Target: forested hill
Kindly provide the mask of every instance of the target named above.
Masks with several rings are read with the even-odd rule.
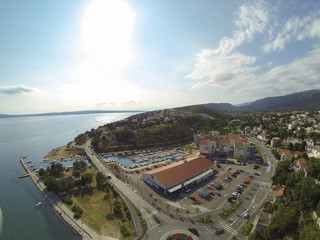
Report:
[[[142,149],[175,145],[192,142],[194,134],[198,132],[207,132],[211,130],[215,130],[223,132],[228,130],[228,125],[232,117],[221,113],[216,114],[205,106],[200,105],[198,106],[191,106],[192,110],[184,108],[162,110],[143,113],[131,116],[123,120],[116,122],[107,124],[96,129],[79,135],[75,140],[77,144],[82,144],[88,137],[92,138],[92,146],[96,152],[101,153],[128,150]]]

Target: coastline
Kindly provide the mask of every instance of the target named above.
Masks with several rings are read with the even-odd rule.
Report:
[[[102,235],[95,230],[86,223],[80,219],[73,219],[73,212],[63,204],[61,200],[56,196],[52,193],[48,191],[42,181],[37,175],[36,173],[31,172],[27,166],[24,161],[24,157],[20,157],[20,162],[27,173],[37,187],[54,209],[57,214],[65,221],[65,223],[81,236],[83,240],[92,239],[114,240],[116,239],[106,236]]]

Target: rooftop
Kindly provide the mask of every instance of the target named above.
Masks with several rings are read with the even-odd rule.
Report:
[[[161,168],[155,169],[145,173],[143,174],[151,174],[160,181],[162,185],[166,188],[171,186],[196,175],[201,173],[207,169],[213,166],[213,164],[207,159],[203,157],[199,156],[194,158],[183,161],[181,161],[165,166]]]

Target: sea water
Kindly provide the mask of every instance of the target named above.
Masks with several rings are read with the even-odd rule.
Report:
[[[66,144],[71,141],[79,134],[97,127],[106,123],[113,122],[127,117],[136,113],[107,113],[103,114],[74,115],[8,118],[0,119],[0,227],[0,239],[21,239],[28,240],[57,239],[61,240],[66,239],[70,240],[81,238],[70,228],[64,222],[55,212],[34,184],[31,179],[27,178],[18,179],[19,175],[25,172],[20,163],[19,156],[27,156],[26,161],[31,161],[35,166],[39,166],[42,159],[48,152],[55,148]],[[35,204],[41,201],[43,204],[36,209]]]

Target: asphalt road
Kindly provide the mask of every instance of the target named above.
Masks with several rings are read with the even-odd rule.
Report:
[[[244,201],[240,208],[230,217],[223,222],[218,215],[223,207],[227,205],[226,197],[214,208],[205,206],[203,208],[209,211],[203,215],[210,213],[215,223],[214,225],[208,225],[197,223],[199,217],[187,218],[178,218],[168,214],[164,211],[160,211],[150,204],[133,190],[126,184],[115,177],[90,147],[90,142],[86,142],[84,149],[97,169],[105,174],[111,175],[110,183],[114,186],[125,199],[128,200],[140,210],[143,218],[147,221],[148,229],[144,239],[159,240],[164,234],[177,229],[182,229],[186,230],[190,226],[196,227],[199,233],[199,239],[228,239],[237,233],[241,227],[247,220],[243,218],[245,212],[249,212],[251,223],[258,212],[257,211],[265,200],[271,185],[271,177],[274,175],[276,160],[273,155],[266,147],[263,143],[256,139],[252,138],[250,140],[258,146],[264,158],[264,165],[260,171],[256,171],[252,169],[252,165],[242,166],[238,169],[244,169],[246,175],[253,175],[254,172],[259,172],[260,176],[254,175],[254,179],[241,196]],[[225,186],[225,193],[221,192],[223,194],[229,194],[235,190],[234,186],[244,180],[236,178],[230,183],[223,183]],[[214,233],[216,228],[222,228],[226,231],[223,235],[217,236]],[[222,164],[224,169],[228,166]]]

